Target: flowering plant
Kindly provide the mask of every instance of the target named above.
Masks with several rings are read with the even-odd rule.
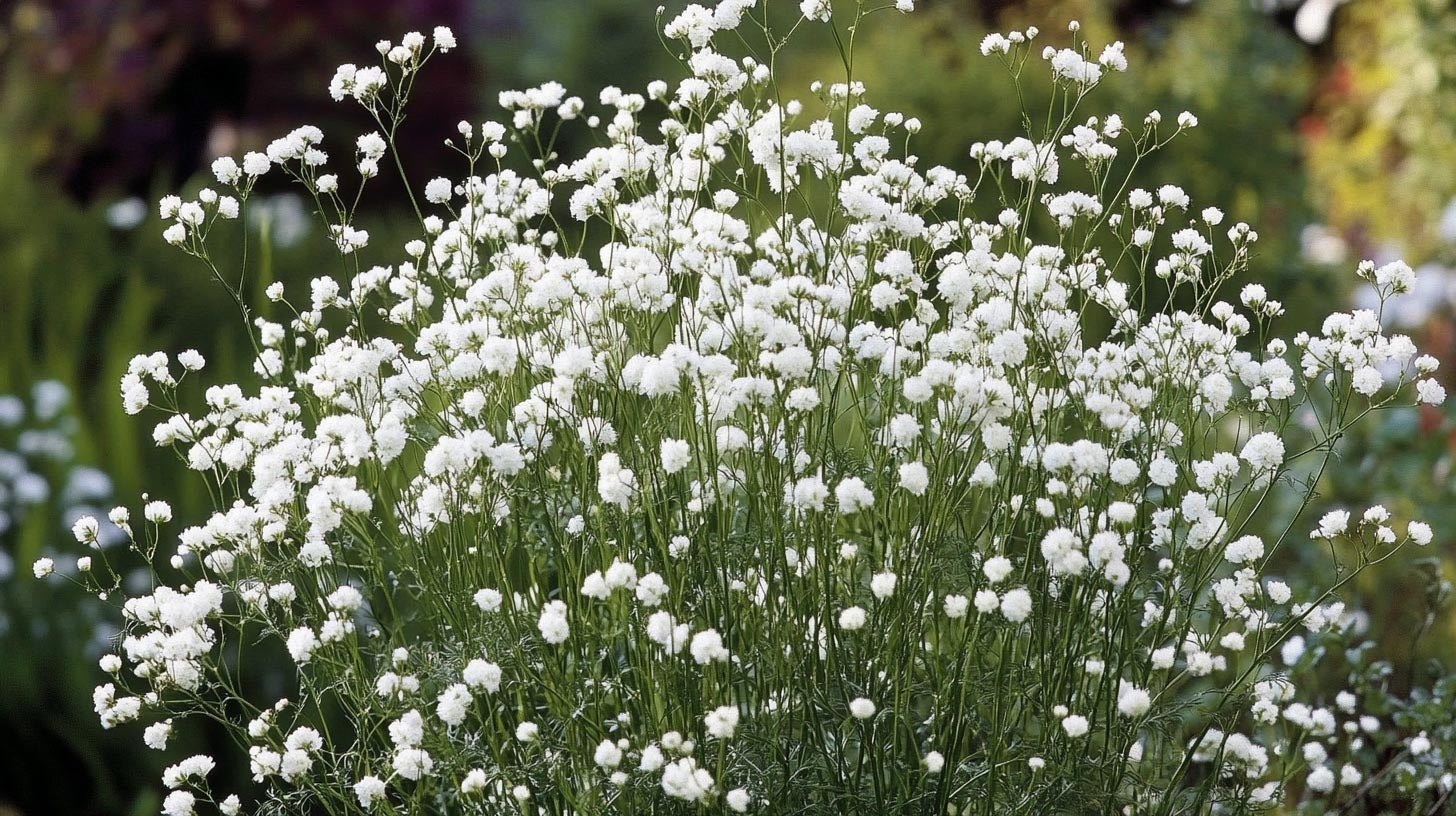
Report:
[[[1318,334],[1277,335],[1281,306],[1257,283],[1222,301],[1229,280],[1246,273],[1257,232],[1171,186],[1128,190],[1128,167],[1198,123],[1195,117],[1088,115],[1089,94],[1127,63],[1120,43],[1044,50],[1060,93],[1017,139],[972,145],[973,174],[919,166],[910,149],[919,121],[872,107],[853,73],[855,33],[866,17],[914,4],[855,4],[847,27],[825,0],[806,0],[787,35],[754,0],[724,0],[713,9],[691,4],[661,29],[688,69],[678,83],[600,92],[604,118],[554,83],[500,96],[509,122],[458,125],[462,176],[423,184],[418,236],[392,265],[369,265],[356,203],[310,126],[213,170],[224,190],[162,200],[167,239],[203,264],[256,328],[258,391],[212,384],[201,412],[177,402],[177,371],[165,353],[136,357],[121,387],[127,412],[162,411],[156,443],[176,447],[215,495],[216,514],[173,538],[164,502],[110,515],[149,562],[168,557],[151,589],[124,602],[125,635],[93,700],[105,727],[146,718],[145,744],[160,750],[188,717],[225,723],[249,756],[260,812],[687,813],[698,807],[778,813],[1251,812],[1304,796],[1339,802],[1361,784],[1359,712],[1311,698],[1277,661],[1296,634],[1340,630],[1346,615],[1337,594],[1356,573],[1434,537],[1423,522],[1397,522],[1384,507],[1326,513],[1306,540],[1299,511],[1273,521],[1260,514],[1271,494],[1293,492],[1305,507],[1344,432],[1372,412],[1444,400],[1433,361],[1367,311],[1330,314]],[[258,317],[207,241],[220,222],[243,214],[256,179],[272,171],[298,181],[327,221],[347,277],[316,277],[305,303],[268,291],[293,316],[285,324]],[[329,92],[362,105],[379,125],[354,143],[358,185],[406,159],[391,148],[417,71],[456,40],[442,28],[380,44],[378,66],[340,66]],[[797,29],[825,25],[842,51],[844,74],[796,101],[777,83],[774,66]],[[164,813],[243,812],[243,801],[208,784],[214,758],[199,754],[169,768]],[[1356,563],[1327,585],[1291,584],[1274,575],[1281,547],[1342,547]],[[235,681],[240,659],[280,644],[298,668],[287,698],[261,698]],[[1018,79],[1036,64],[1035,30],[986,37],[981,49]],[[570,160],[552,149],[558,128],[586,126],[600,145]],[[1409,266],[1359,267],[1385,297],[1411,286]],[[186,378],[205,364],[191,351],[176,360]],[[74,532],[89,544],[97,524],[83,519]],[[90,588],[115,593],[99,568]]]
[[[0,546],[0,589],[12,578],[15,556],[28,557],[34,572],[48,574],[54,569],[53,548],[64,543],[48,539],[47,531],[62,531],[80,517],[94,513],[113,497],[111,477],[94,467],[77,464],[74,440],[76,421],[69,411],[71,393],[59,380],[41,380],[31,387],[29,401],[13,394],[0,394]],[[98,532],[99,543],[106,546],[119,545],[125,538],[109,524]],[[14,623],[6,617],[0,619],[0,633],[8,632]],[[82,559],[80,568],[89,568],[91,559]]]

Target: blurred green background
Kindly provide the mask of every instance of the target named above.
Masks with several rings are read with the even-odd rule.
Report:
[[[402,137],[416,179],[459,171],[441,143],[460,118],[491,118],[497,91],[555,79],[590,101],[603,83],[639,90],[652,78],[678,75],[653,30],[654,0],[0,0],[0,396],[0,473],[0,814],[154,814],[161,757],[140,747],[139,728],[102,733],[88,704],[111,630],[103,603],[32,580],[28,564],[44,553],[75,569],[68,524],[86,508],[136,502],[144,491],[171,501],[180,521],[197,522],[207,513],[206,496],[175,460],[153,449],[149,422],[123,415],[115,386],[133,353],[198,348],[209,359],[206,382],[250,380],[246,336],[226,295],[162,240],[154,203],[163,193],[202,186],[212,157],[255,149],[300,123],[322,126],[340,155],[365,124],[353,109],[331,103],[324,90],[336,63],[371,59],[374,40],[440,24],[452,25],[464,48],[427,70]],[[1125,39],[1133,68],[1100,91],[1096,106],[1134,119],[1149,110],[1197,112],[1202,125],[1137,172],[1143,184],[1179,183],[1199,202],[1254,224],[1262,236],[1254,272],[1290,308],[1295,325],[1370,299],[1352,276],[1357,260],[1404,257],[1424,275],[1419,290],[1388,309],[1387,318],[1451,367],[1456,355],[1456,12],[1451,0],[1128,0],[918,0],[915,15],[879,17],[861,37],[869,99],[922,118],[922,160],[965,169],[970,142],[1016,135],[1019,106],[997,63],[978,56],[985,32],[1036,23],[1057,43],[1066,20],[1079,19],[1090,42]],[[1439,530],[1433,549],[1369,577],[1359,589],[1377,653],[1393,662],[1396,693],[1432,682],[1456,638],[1456,623],[1443,605],[1456,527],[1456,486],[1450,470],[1456,431],[1447,412],[1396,413],[1344,443],[1340,473],[1321,486],[1322,503],[1362,507],[1379,500],[1401,515],[1428,518]],[[332,255],[300,196],[264,185],[248,228],[229,239],[262,255],[254,303],[269,280],[305,283]],[[364,205],[379,262],[404,241],[410,223],[388,178],[372,186]],[[809,48],[789,64],[790,85],[806,96],[810,78],[833,75],[836,56]],[[1313,552],[1289,571],[1329,575],[1329,553]],[[255,683],[280,683],[269,666],[256,666]],[[246,769],[226,766],[218,772],[239,779]]]

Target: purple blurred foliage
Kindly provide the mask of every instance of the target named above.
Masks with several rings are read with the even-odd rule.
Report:
[[[28,132],[39,172],[84,202],[102,193],[145,194],[179,185],[218,155],[256,149],[300,123],[316,124],[336,139],[327,145],[336,168],[348,167],[353,145],[343,140],[374,126],[357,105],[331,102],[325,88],[336,64],[374,62],[376,40],[444,24],[454,28],[463,48],[420,77],[411,106],[411,121],[436,127],[474,115],[484,72],[472,54],[483,42],[511,37],[519,31],[521,0],[495,0],[482,4],[461,0],[0,0],[0,18],[8,29],[0,59],[26,73],[31,101],[17,126]],[[401,132],[402,147],[413,163],[411,177],[443,171],[450,158],[441,141],[451,135],[406,125]]]

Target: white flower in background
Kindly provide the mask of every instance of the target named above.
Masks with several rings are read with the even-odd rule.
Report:
[[[1089,723],[1086,717],[1079,715],[1070,715],[1062,718],[1061,725],[1067,736],[1073,738],[1078,738],[1086,735],[1089,730]]]
[[[856,719],[863,720],[867,720],[871,718],[875,715],[877,708],[873,702],[866,698],[861,697],[855,699],[850,702],[849,707],[851,715]]]

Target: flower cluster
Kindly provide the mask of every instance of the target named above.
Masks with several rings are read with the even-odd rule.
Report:
[[[754,0],[725,0],[712,9],[694,4],[663,25],[687,75],[637,93],[607,87],[591,105],[554,84],[501,95],[509,123],[459,124],[462,175],[424,184],[419,235],[388,265],[365,266],[366,240],[312,127],[217,174],[245,206],[251,178],[278,166],[309,190],[334,234],[350,278],[321,277],[289,305],[287,323],[256,318],[258,389],[213,384],[198,410],[176,409],[173,367],[165,355],[137,357],[122,386],[128,410],[166,409],[154,438],[176,449],[221,500],[210,519],[174,532],[160,509],[131,538],[146,554],[174,539],[170,577],[125,604],[126,634],[95,702],[104,724],[203,716],[231,724],[249,754],[261,810],[304,807],[325,811],[640,813],[690,804],[768,813],[1176,812],[1270,808],[1295,789],[1319,795],[1359,781],[1308,746],[1346,726],[1325,702],[1306,698],[1278,661],[1300,638],[1339,629],[1347,617],[1335,584],[1292,587],[1276,573],[1280,548],[1307,547],[1297,515],[1268,526],[1259,511],[1276,491],[1309,498],[1341,435],[1368,412],[1442,400],[1433,361],[1366,311],[1332,314],[1317,331],[1280,339],[1281,306],[1256,284],[1225,301],[1226,283],[1245,272],[1258,234],[1174,186],[1128,189],[1126,166],[1198,124],[1195,117],[1087,115],[1088,94],[1127,64],[1121,44],[1044,49],[1060,102],[1026,135],[971,146],[972,173],[921,165],[909,150],[920,121],[876,106],[851,74],[788,99],[770,69],[786,41]],[[371,67],[342,66],[329,91],[364,105],[380,126],[355,143],[359,183],[379,173],[426,43],[411,33]],[[1319,519],[1314,544],[1352,551],[1361,569],[1433,538],[1430,528],[1378,508]],[[262,640],[285,649],[298,671],[288,699],[253,699],[231,682],[230,655]],[[205,239],[211,203],[163,203],[183,246],[218,276]],[[196,757],[169,770],[167,813],[179,816],[214,798]],[[1019,74],[1035,57],[1036,30],[989,36],[981,49]],[[557,157],[549,134],[563,121],[583,124],[599,143],[578,158]],[[805,0],[799,25],[841,25],[829,0]],[[767,42],[756,58],[721,52],[756,28]],[[1362,269],[1393,291],[1409,285],[1409,268]],[[329,731],[329,711],[347,712],[349,729]]]

